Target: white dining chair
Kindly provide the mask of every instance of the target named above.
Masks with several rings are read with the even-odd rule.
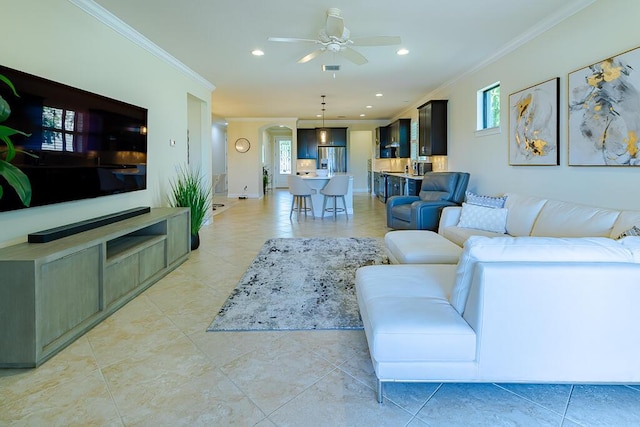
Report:
[[[345,198],[348,191],[349,181],[350,177],[347,175],[336,175],[331,178],[324,188],[320,190],[320,194],[324,195],[322,213],[322,218],[324,218],[324,211],[333,212],[334,220],[336,220],[336,213],[343,210],[348,221],[348,215]],[[333,207],[326,207],[328,197],[333,199]],[[342,208],[338,208],[337,203],[337,197],[341,198],[343,206]]]
[[[289,191],[293,196],[290,213],[290,220],[297,205],[297,214],[299,218],[302,209],[303,210],[306,218],[308,210],[310,210],[314,219],[315,219],[311,195],[316,194],[316,190],[311,188],[302,178],[296,175],[288,175],[288,183]],[[310,208],[307,208],[306,200],[309,199]]]

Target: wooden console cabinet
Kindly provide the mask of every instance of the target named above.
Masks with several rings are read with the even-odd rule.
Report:
[[[0,367],[21,368],[38,366],[68,345],[186,260],[190,252],[190,217],[188,208],[157,208],[148,213],[47,243],[25,243],[0,249],[0,350]]]

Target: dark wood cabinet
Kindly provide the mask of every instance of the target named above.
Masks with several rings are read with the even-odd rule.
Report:
[[[389,126],[376,128],[376,158],[391,158],[391,149],[386,147],[389,143],[389,133],[390,129]]]
[[[297,129],[297,159],[317,159],[317,150],[316,129]]]
[[[447,100],[432,100],[419,107],[419,131],[418,156],[424,156],[447,155]]]
[[[398,176],[388,175],[387,178],[387,195],[386,193],[387,198],[392,196],[403,195],[404,178]]]
[[[397,142],[400,145],[396,148],[397,152],[397,157],[404,158],[410,158],[410,131],[411,119],[399,119],[389,125],[390,127],[390,135],[391,143]]]
[[[310,129],[297,129],[297,159],[317,159],[318,146],[325,146],[346,147],[347,143],[347,128],[314,128]],[[322,144],[320,132],[325,130],[327,134],[326,142]]]
[[[316,128],[316,140],[318,146],[329,146],[346,147],[347,139],[347,128]],[[327,133],[326,142],[322,142],[321,134],[324,130]]]
[[[399,119],[384,127],[380,127],[376,129],[376,140],[377,146],[379,153],[378,158],[410,158],[410,131],[411,119]],[[397,145],[391,148],[390,145]]]

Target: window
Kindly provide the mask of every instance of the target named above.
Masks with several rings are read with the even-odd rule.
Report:
[[[55,151],[74,151],[74,136],[73,132],[75,127],[75,112],[69,110],[56,108],[52,107],[44,106],[42,111],[43,135],[43,149]]]
[[[478,124],[477,129],[482,130],[486,129],[499,128],[500,124],[500,83],[498,82],[478,91]]]
[[[291,174],[292,155],[291,157],[292,145],[291,140],[282,139],[278,141],[279,147],[279,174]]]

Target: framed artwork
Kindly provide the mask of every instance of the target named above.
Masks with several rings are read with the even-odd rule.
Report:
[[[580,166],[640,166],[640,146],[638,138],[640,131],[640,47],[606,59],[570,73],[568,77],[568,89],[569,117],[568,130],[569,152],[569,165]]]
[[[558,133],[559,115],[559,78],[554,78],[509,95],[509,165],[559,165]]]

